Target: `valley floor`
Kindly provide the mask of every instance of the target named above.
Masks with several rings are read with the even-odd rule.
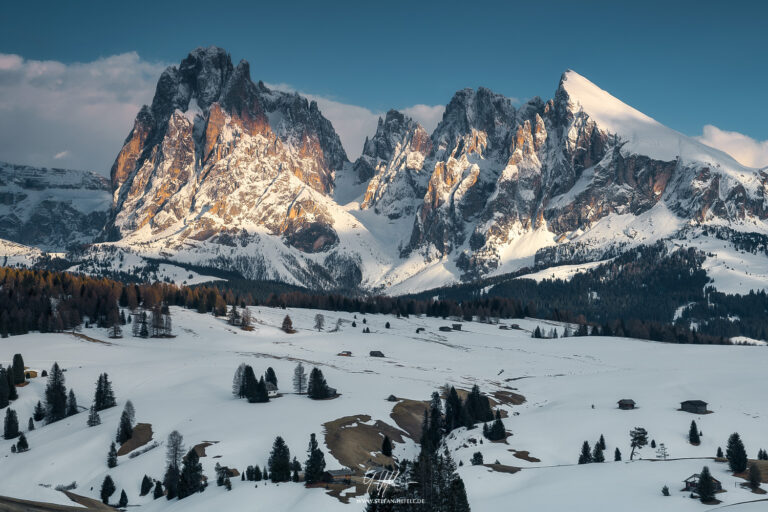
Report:
[[[172,307],[175,339],[108,338],[104,329],[83,329],[89,339],[68,334],[29,334],[0,340],[0,360],[6,362],[20,352],[30,369],[49,369],[55,360],[65,369],[66,386],[75,390],[81,409],[90,405],[97,376],[106,371],[112,380],[119,406],[101,413],[102,424],[88,429],[86,411],[27,433],[30,451],[11,455],[11,441],[0,439],[0,495],[74,506],[55,486],[77,481],[76,493],[97,499],[104,475],[111,474],[119,491],[124,488],[131,504],[146,512],[232,510],[246,506],[253,511],[351,511],[365,508],[353,496],[346,505],[321,489],[305,489],[302,484],[234,481],[230,492],[214,484],[216,463],[243,470],[250,464],[266,465],[273,439],[280,434],[303,465],[310,433],[317,433],[329,470],[343,466],[329,452],[323,424],[348,416],[367,415],[356,422],[371,426],[378,420],[397,428],[387,396],[426,401],[434,390],[447,383],[466,390],[476,383],[487,393],[510,392],[526,397],[521,405],[504,404],[506,429],[513,434],[503,443],[481,442],[481,429],[454,431],[446,441],[465,483],[472,511],[717,510],[690,498],[682,490],[683,480],[707,464],[727,492],[717,494],[722,506],[753,501],[727,508],[734,512],[750,512],[766,508],[765,497],[742,488],[724,464],[711,459],[733,431],[739,432],[752,459],[760,448],[768,448],[768,407],[763,379],[768,362],[768,349],[761,346],[712,346],[663,344],[630,339],[597,337],[532,339],[529,332],[538,325],[546,332],[555,327],[562,335],[563,325],[533,319],[513,320],[522,330],[502,330],[496,325],[465,322],[461,331],[441,332],[438,327],[452,324],[447,320],[324,312],[325,332],[312,330],[316,310],[251,308],[257,323],[251,333],[229,326],[225,320]],[[141,477],[163,478],[166,436],[175,429],[183,434],[186,447],[212,441],[201,461],[211,484],[203,493],[178,502],[138,496]],[[107,469],[106,455],[126,399],[135,403],[137,423],[149,423],[160,446],[136,457],[120,456],[117,468]],[[252,365],[257,376],[273,366],[281,396],[261,405],[233,398],[231,391],[233,371],[243,362]],[[339,398],[316,402],[293,392],[291,382],[296,361],[321,368],[330,386],[338,388]],[[656,451],[647,446],[629,463],[629,431],[638,425],[647,429],[651,438],[667,447],[671,460],[654,462]],[[46,385],[40,376],[19,390],[20,399],[11,404],[24,428]],[[608,463],[576,465],[583,440],[593,445],[604,434]],[[704,399],[712,413],[700,416],[678,411],[681,400]],[[404,434],[394,450],[395,457],[414,457],[418,445]],[[689,445],[686,436],[692,419],[704,434],[700,446]],[[475,451],[482,452],[485,463],[499,462],[510,473],[469,463]],[[278,328],[288,313],[298,333],[286,335]],[[620,398],[634,398],[639,408],[629,411],[616,409]],[[622,451],[624,462],[612,462],[616,447]],[[371,350],[383,351],[385,358],[368,357]],[[528,461],[515,455],[515,451],[529,451]],[[341,318],[340,332],[327,332]],[[671,497],[661,495],[663,485],[669,486]],[[352,352],[351,358],[337,355],[344,349]]]

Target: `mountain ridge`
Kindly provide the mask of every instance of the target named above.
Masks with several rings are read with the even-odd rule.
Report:
[[[458,90],[447,105],[441,122],[431,134],[405,114],[391,109],[379,121],[375,135],[367,137],[360,157],[350,163],[331,122],[324,118],[315,102],[252,82],[247,61],[235,65],[221,47],[198,48],[161,75],[152,104],[142,108],[111,170],[112,203],[100,237],[87,251],[91,257],[107,257],[109,246],[141,255],[235,270],[247,277],[280,281],[312,288],[342,288],[366,291],[408,291],[508,272],[536,264],[600,258],[604,253],[663,239],[685,244],[702,235],[701,226],[716,225],[739,231],[768,232],[768,169],[749,169],[728,156],[664,126],[622,102],[572,70],[564,72],[552,99],[533,98],[516,108],[510,99],[485,88]]]

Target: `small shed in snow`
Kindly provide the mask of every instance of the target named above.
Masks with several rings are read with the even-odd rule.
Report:
[[[439,329],[439,331],[444,332],[450,332],[454,330],[449,326],[440,326]]]
[[[462,324],[460,323],[453,323],[452,325],[452,329],[456,331],[461,331],[462,329]]]
[[[374,351],[370,351],[369,355],[371,356],[369,357],[385,357],[385,356],[382,351],[375,350]]]
[[[688,400],[681,402],[681,407],[680,407],[682,411],[699,414],[707,414],[707,403],[701,400]]]
[[[618,401],[618,408],[624,410],[629,410],[634,409],[636,404],[634,400],[630,399],[622,399]]]
[[[684,480],[684,490],[687,491],[696,492],[698,489],[700,474],[694,474]],[[712,477],[713,484],[716,492],[722,491],[722,485],[720,481]]]
[[[348,483],[354,474],[352,470],[348,468],[341,468],[343,469],[331,470],[326,470],[323,474],[323,481],[328,482],[343,482]]]
[[[276,397],[278,393],[277,388],[274,383],[270,381],[266,381],[265,384],[267,389],[268,395],[268,397],[273,398],[271,397]]]

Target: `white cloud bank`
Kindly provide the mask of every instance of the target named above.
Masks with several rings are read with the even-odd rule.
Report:
[[[66,64],[55,61],[27,60],[17,55],[0,54],[0,159],[16,163],[93,170],[106,174],[130,129],[136,114],[142,105],[151,101],[156,82],[166,64],[143,61],[136,52],[131,52],[99,59],[91,62]]]
[[[737,132],[721,130],[715,126],[711,125],[705,125],[701,136],[695,138],[701,142],[729,154],[742,164],[747,166],[759,168],[768,166],[768,140],[764,141],[759,141],[741,133]]]

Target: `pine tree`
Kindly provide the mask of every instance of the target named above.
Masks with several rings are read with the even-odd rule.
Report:
[[[320,449],[314,433],[311,433],[307,451],[308,457],[304,465],[305,473],[305,482],[308,484],[313,484],[322,481],[322,477],[325,470],[326,465],[323,452]]]
[[[156,481],[153,493],[153,499],[157,499],[163,496],[165,494],[164,493],[161,482],[160,481]]]
[[[116,447],[114,442],[112,442],[109,449],[107,459],[107,465],[109,468],[113,468],[117,466],[117,454]]]
[[[243,394],[251,404],[257,400],[258,389],[258,382],[256,379],[253,369],[250,365],[246,365],[243,372],[243,381],[242,390]]]
[[[299,482],[299,475],[298,473],[302,470],[301,465],[296,458],[297,457],[294,457],[291,463],[292,478],[291,478],[293,482]]]
[[[656,444],[655,439],[652,439],[650,445],[651,448],[654,449],[656,448]]]
[[[253,480],[256,481],[261,481],[262,479],[262,474],[261,470],[257,464],[254,468],[253,473]]]
[[[665,484],[662,488],[662,495],[665,496],[670,496],[670,492],[668,486],[666,485]]]
[[[87,423],[87,426],[92,427],[101,424],[100,417],[96,409],[95,405],[91,405],[89,412]]]
[[[700,474],[697,489],[700,501],[704,503],[713,501],[715,497],[715,486],[709,468],[705,465]]]
[[[471,464],[474,465],[481,465],[484,463],[482,453],[478,451],[474,453],[471,459]]]
[[[450,482],[448,492],[448,497],[446,501],[446,508],[442,509],[446,512],[470,512],[470,507],[466,493],[465,486],[462,479],[457,474]]]
[[[26,437],[24,433],[20,433],[19,436],[18,441],[16,445],[16,449],[17,453],[26,452],[29,448],[28,443]]]
[[[264,377],[262,376],[259,380],[258,384],[257,384],[255,400],[253,401],[260,403],[269,402],[269,396],[268,391]]]
[[[0,365],[0,409],[7,407],[10,403],[10,387],[6,373],[6,370]]]
[[[689,430],[688,439],[691,445],[699,445],[700,443],[699,431],[695,421],[692,421]]]
[[[66,411],[66,416],[71,416],[79,412],[75,395],[73,390],[70,388],[67,400]]]
[[[383,439],[381,451],[384,456],[391,457],[392,455],[392,443],[390,439],[386,434]]]
[[[233,395],[238,398],[244,398],[244,375],[246,364],[242,362],[237,368],[233,377],[232,392]]]
[[[6,386],[8,390],[8,400],[13,401],[18,399],[18,392],[14,382],[14,370],[11,365],[5,373],[6,382]]]
[[[747,463],[748,461],[746,451],[738,433],[733,433],[728,440],[726,451],[726,455],[730,469],[735,473],[739,473],[744,472],[747,468]]]
[[[330,391],[321,370],[315,367],[311,370],[307,390],[308,397],[312,399],[324,399],[330,397]]]
[[[762,481],[762,476],[759,468],[757,464],[753,462],[749,467],[749,485],[754,489],[759,488]]]
[[[124,443],[132,437],[133,431],[133,425],[132,416],[134,416],[134,409],[131,401],[129,399],[126,404],[120,418],[119,424],[116,436],[116,442],[122,445]]]
[[[305,392],[307,384],[307,377],[302,363],[300,361],[296,366],[294,372],[293,383],[294,389],[296,393],[301,394]]]
[[[445,412],[445,426],[447,431],[451,431],[464,425],[463,416],[463,405],[454,387],[450,386],[446,399]]]
[[[286,333],[293,333],[295,332],[292,325],[292,321],[290,317],[291,316],[286,315],[282,323],[282,330]]]
[[[198,492],[202,492],[203,474],[202,465],[199,461],[199,456],[194,448],[188,451],[182,463],[182,468],[179,481],[178,498],[182,499]]]
[[[38,401],[34,409],[33,414],[33,419],[36,421],[42,421],[45,417],[45,411],[43,406],[41,402],[39,401]]]
[[[622,459],[622,455],[618,447],[615,449],[614,456],[614,461],[621,461]]]
[[[96,389],[93,403],[97,411],[99,411],[115,406],[116,402],[111,384],[108,379],[108,375],[106,373],[102,373],[97,380]]]
[[[128,504],[128,499],[126,494],[124,490],[121,490],[121,494],[118,503],[118,507],[122,508],[127,506]]]
[[[639,450],[648,444],[647,433],[646,429],[639,427],[635,427],[630,433],[631,442],[631,446],[632,450],[630,456],[630,460],[632,460],[636,449]]]
[[[603,452],[602,445],[598,442],[597,444],[596,442],[592,455],[592,462],[599,463],[605,462],[604,454]]]
[[[45,391],[46,407],[46,422],[50,423],[61,420],[66,417],[67,407],[67,395],[64,375],[56,361],[52,367],[48,377],[47,386]]]
[[[598,443],[603,451],[606,450],[606,445],[605,440],[603,434],[601,434],[599,439]]]
[[[101,499],[104,504],[108,504],[110,496],[116,491],[115,485],[111,477],[107,475],[104,480],[102,484],[100,495],[101,495]]]
[[[290,452],[282,437],[278,436],[274,441],[268,464],[272,482],[278,482],[289,481],[291,476],[290,471]]]
[[[35,425],[32,417],[30,417],[28,423],[28,431],[32,431],[35,430]]]
[[[140,491],[140,496],[146,496],[151,491],[153,487],[153,483],[151,479],[145,474],[142,480]]]
[[[588,441],[584,441],[582,447],[580,455],[578,460],[578,464],[587,464],[593,462],[592,457],[592,453]]]
[[[267,382],[271,382],[277,389],[278,383],[275,371],[272,367],[268,367],[265,373],[265,381]]]
[[[170,500],[178,497],[180,482],[180,472],[178,467],[174,466],[168,466],[165,473],[163,483],[165,487],[165,495],[168,500]]]
[[[19,428],[17,415],[15,410],[8,408],[6,412],[4,423],[4,439],[8,440],[13,439],[19,436]]]
[[[719,446],[716,453],[716,457],[719,458],[723,458],[724,456],[721,446],[720,448]]]
[[[25,366],[24,361],[21,354],[16,353],[13,357],[13,361],[12,365],[13,371],[13,382],[15,385],[25,383]]]

